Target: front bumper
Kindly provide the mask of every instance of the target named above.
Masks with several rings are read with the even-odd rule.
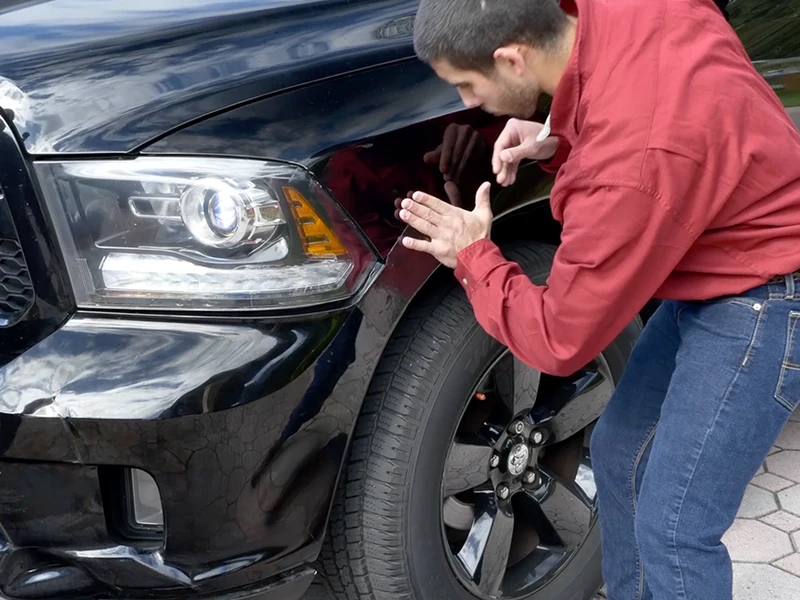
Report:
[[[343,457],[375,362],[375,336],[357,308],[349,312],[282,324],[173,323],[80,315],[0,369],[0,592],[11,598],[259,598],[280,584],[282,600],[294,598],[287,584],[302,595],[314,573],[306,567],[318,554]],[[111,518],[117,499],[109,492],[108,479],[124,468],[139,468],[150,474],[158,485],[164,516],[163,539],[145,544],[126,538]]]

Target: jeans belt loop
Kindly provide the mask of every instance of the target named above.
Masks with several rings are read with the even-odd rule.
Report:
[[[793,299],[795,296],[795,290],[796,280],[795,282],[796,273],[791,273],[785,276],[786,286],[786,299]]]

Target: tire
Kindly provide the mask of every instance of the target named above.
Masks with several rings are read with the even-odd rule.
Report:
[[[440,289],[410,309],[386,349],[367,394],[333,505],[328,532],[318,564],[331,592],[340,600],[474,600],[478,597],[458,578],[442,533],[442,479],[451,441],[483,371],[505,348],[482,330],[462,289],[455,282],[446,289]],[[533,600],[590,600],[601,586],[599,529],[595,520],[584,542],[555,576],[531,593],[515,597]],[[502,247],[505,256],[518,263],[534,283],[545,282],[555,251],[554,246],[525,242]],[[642,326],[637,319],[602,353],[614,382],[618,381]]]

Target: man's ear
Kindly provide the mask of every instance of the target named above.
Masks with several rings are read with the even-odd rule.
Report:
[[[514,71],[514,73],[521,77],[525,72],[525,58],[522,52],[522,48],[518,45],[510,45],[497,48],[494,53],[493,56],[499,66],[504,65]]]

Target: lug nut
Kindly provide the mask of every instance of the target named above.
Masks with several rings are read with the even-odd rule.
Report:
[[[540,430],[534,430],[532,433],[530,438],[533,444],[539,445],[543,443],[545,438],[544,433]]]
[[[500,459],[499,455],[495,454],[491,457],[490,462],[490,464],[491,468],[495,468],[499,467]]]
[[[523,477],[523,481],[527,484],[531,485],[537,482],[538,478],[538,474],[532,470],[527,470]]]
[[[509,427],[509,433],[520,435],[524,430],[524,423],[521,421],[517,421],[512,423]]]
[[[509,493],[509,488],[505,485],[502,484],[498,486],[497,491],[497,496],[502,500],[504,500],[508,498],[510,491]]]

